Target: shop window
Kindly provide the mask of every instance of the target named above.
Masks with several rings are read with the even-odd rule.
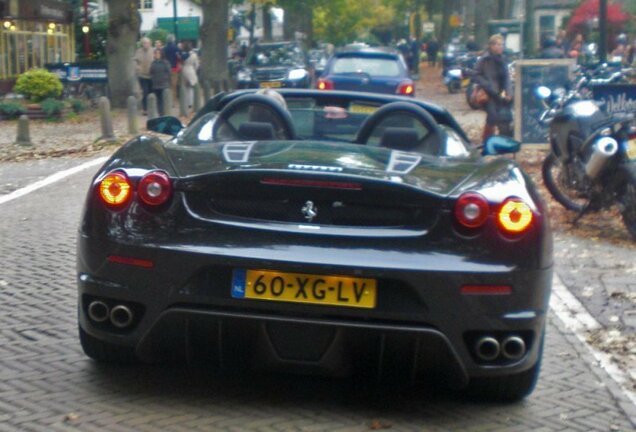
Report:
[[[147,9],[153,9],[153,0],[139,0],[138,3],[138,7],[140,10]]]
[[[551,36],[555,36],[556,31],[555,16],[553,15],[544,15],[539,17],[539,33],[540,41],[543,41],[546,37]]]

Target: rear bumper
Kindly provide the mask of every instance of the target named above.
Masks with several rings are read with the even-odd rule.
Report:
[[[468,377],[511,374],[531,368],[537,362],[551,285],[552,269],[516,270],[507,267],[472,264],[458,267],[462,260],[444,264],[433,254],[428,258],[406,253],[403,261],[397,253],[387,262],[387,253],[379,250],[376,258],[369,250],[364,263],[352,261],[350,251],[340,251],[340,257],[320,250],[313,255],[314,263],[302,262],[298,255],[288,254],[286,261],[273,250],[262,256],[263,249],[226,249],[224,254],[207,249],[191,250],[186,248],[138,247],[91,240],[81,235],[78,241],[79,324],[88,334],[111,344],[135,347],[139,357],[146,361],[175,357],[182,359],[207,358],[223,367],[253,358],[246,366],[325,373],[339,375],[363,370],[378,376],[399,372],[411,380],[419,380],[437,369],[452,375],[455,386],[465,386]],[[343,307],[238,299],[231,298],[231,271],[235,268],[267,268],[290,272],[351,275],[378,278],[378,306],[370,311]],[[527,353],[513,361],[500,358],[488,363],[476,358],[474,350],[476,337],[491,336],[501,340],[511,335],[520,335],[527,344]],[[87,316],[88,305],[97,299],[112,307],[119,304],[129,305],[135,316],[131,326],[125,329],[114,328],[106,323],[95,323]],[[461,295],[462,284],[504,284],[513,286],[513,295],[500,296]],[[126,255],[153,260],[154,268],[142,268],[107,261],[108,254],[121,255],[123,250]],[[290,345],[302,348],[298,350],[289,348],[285,341],[296,341]],[[303,352],[314,352],[310,358],[301,358]]]

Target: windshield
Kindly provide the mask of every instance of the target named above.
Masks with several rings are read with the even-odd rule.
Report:
[[[296,45],[258,45],[254,47],[249,57],[248,64],[254,66],[268,66],[272,67],[279,66],[290,66],[302,64],[304,63],[304,57],[301,49]]]
[[[367,74],[372,77],[378,76],[389,77],[399,77],[401,73],[398,62],[395,60],[384,58],[343,57],[339,57],[335,61],[331,71],[335,74],[360,73]]]

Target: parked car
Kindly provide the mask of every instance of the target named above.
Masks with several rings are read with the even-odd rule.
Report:
[[[99,361],[205,361],[213,368],[243,370],[253,367],[289,372],[334,375],[354,374],[375,382],[417,382],[436,376],[455,388],[467,388],[479,397],[515,401],[531,392],[539,374],[552,276],[552,239],[546,210],[534,184],[513,159],[493,156],[518,151],[519,143],[505,137],[493,136],[482,146],[473,146],[455,120],[445,109],[406,97],[353,92],[283,89],[284,103],[250,89],[214,96],[186,128],[174,116],[148,120],[148,129],[173,136],[163,142],[157,135],[137,137],[123,146],[100,168],[90,184],[79,229],[77,259],[80,342],[86,354]]]
[[[254,45],[248,52],[245,64],[237,73],[238,88],[309,88],[311,84],[311,73],[307,54],[302,45],[296,42],[274,42],[272,43],[262,43]]]
[[[410,77],[408,68],[399,52],[391,48],[372,48],[368,47],[358,48],[353,47],[335,53],[327,64],[322,75],[318,80],[316,86],[320,90],[343,90],[415,96],[415,84]]]

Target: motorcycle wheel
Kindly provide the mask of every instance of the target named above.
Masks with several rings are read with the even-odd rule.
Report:
[[[453,80],[447,85],[449,93],[453,94],[459,92],[461,89],[461,82],[456,80]]]
[[[569,186],[569,175],[566,168],[554,154],[550,153],[546,158],[542,166],[542,175],[545,186],[556,201],[569,210],[576,211],[581,211],[588,201],[586,197],[581,197],[577,191]]]
[[[624,224],[630,233],[633,239],[636,240],[636,180],[632,179],[626,186],[623,194],[620,199],[621,214],[623,219]]]

